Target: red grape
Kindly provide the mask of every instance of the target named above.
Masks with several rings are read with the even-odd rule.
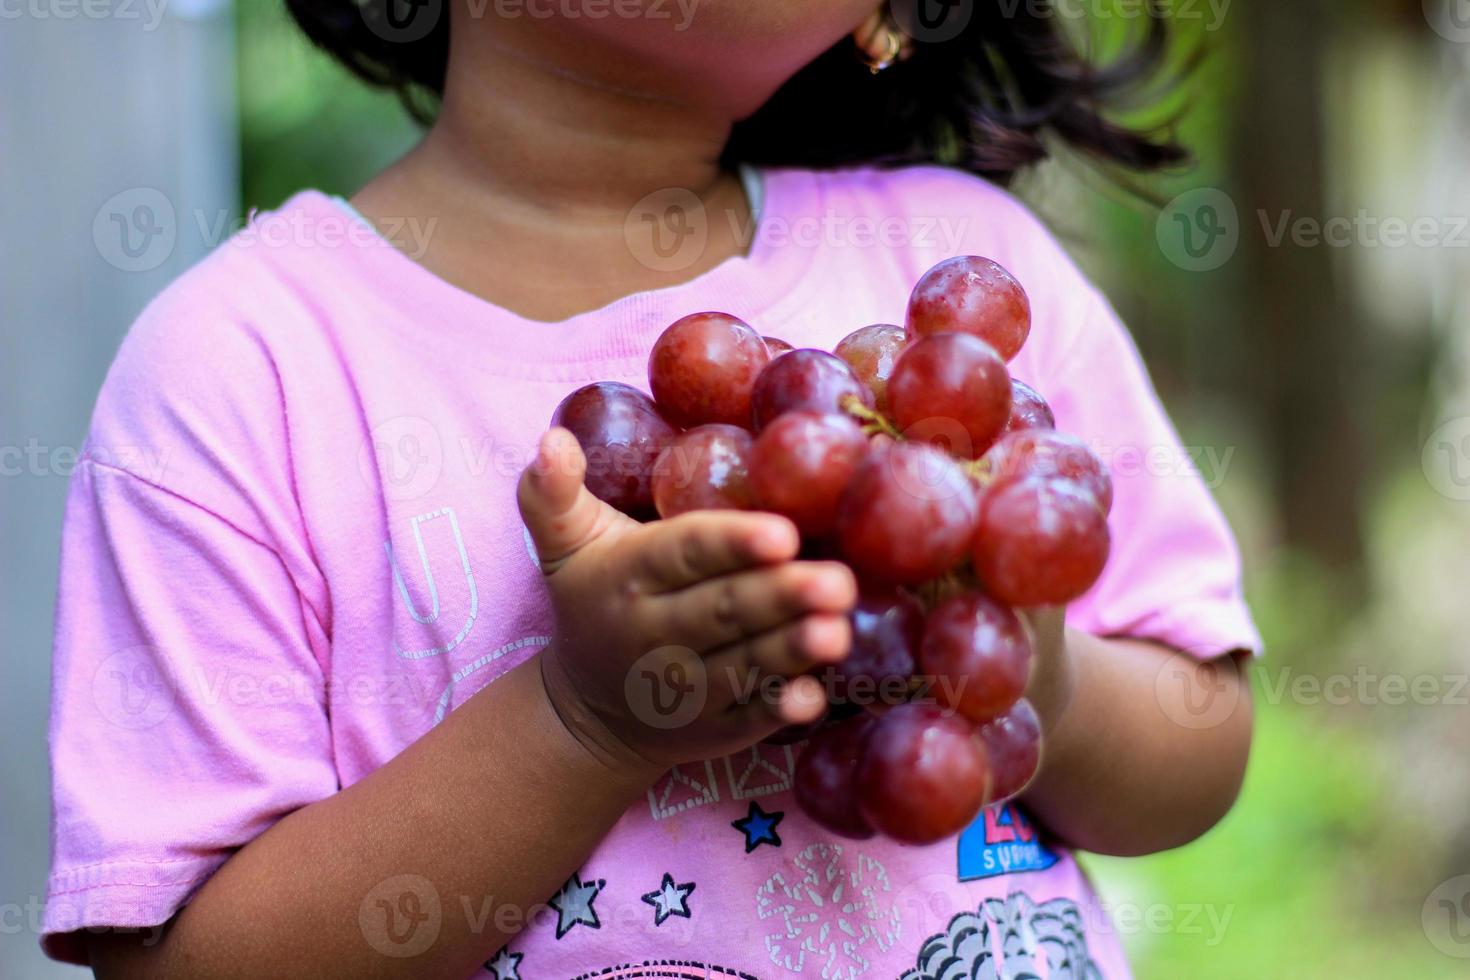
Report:
[[[883,591],[870,590],[863,593],[850,615],[852,638],[849,656],[834,669],[835,677],[830,691],[836,703],[858,703],[865,707],[887,707],[907,700],[909,679],[915,670],[915,662],[924,628],[924,610],[917,600],[899,590]]]
[[[737,318],[721,313],[701,313],[682,318],[666,329],[653,346],[649,363],[649,379],[654,398],[666,418],[682,428],[715,423],[749,426],[751,395],[755,380],[771,359],[761,335]]]
[[[925,628],[918,661],[922,673],[933,680],[932,691],[941,702],[978,724],[988,721],[1012,707],[1023,694],[1029,680],[1033,659],[1030,639],[1021,621],[1011,609],[982,593],[969,593],[950,598],[931,611]]]
[[[895,423],[910,436],[939,444],[955,456],[978,459],[995,441],[1011,418],[1011,383],[1004,363],[989,344],[965,333],[946,333],[920,338],[907,348],[893,371],[887,388]]]
[[[970,723],[931,704],[909,703],[892,709],[875,721],[865,741],[857,775],[857,792],[862,815],[873,828],[898,841],[913,844],[931,844],[960,832],[974,820],[990,792],[991,772],[985,749]]]
[[[755,502],[763,509],[789,517],[808,538],[829,534],[835,526],[837,506],[849,478],[868,451],[868,441],[860,426],[848,416],[805,411],[783,413],[761,431],[754,444],[750,464],[750,480]]]
[[[1111,476],[1106,466],[1082,440],[1067,434],[1047,430],[1031,429],[1007,434],[986,455],[985,462],[990,480],[996,483],[1015,478],[1031,476],[1060,478],[1074,481],[1093,493],[1104,514],[1110,512],[1113,500],[1113,486]]]
[[[1092,586],[1103,570],[1111,546],[1107,520],[1091,491],[1070,480],[1041,477],[1028,477],[995,483],[982,495],[973,555],[975,569],[986,590],[996,598],[1014,607],[1061,605],[1078,598]]]
[[[589,491],[615,508],[639,519],[651,516],[654,510],[651,483],[652,471],[657,458],[678,433],[659,414],[651,398],[629,385],[602,381],[579,389],[563,399],[553,414],[552,425],[566,427],[577,439],[587,459],[585,483]]]
[[[876,324],[856,330],[840,341],[834,350],[836,355],[847,363],[854,373],[873,393],[877,410],[886,414],[889,410],[887,390],[889,379],[907,338],[901,327],[887,324]]]
[[[863,840],[880,833],[902,843],[929,844],[965,830],[984,806],[1021,794],[1040,766],[1042,735],[1036,713],[1024,697],[1034,661],[1032,636],[1017,609],[1065,604],[1092,587],[1108,558],[1112,474],[1080,439],[1056,433],[1054,412],[1035,388],[1010,376],[1007,366],[1027,341],[1032,313],[1026,293],[1008,271],[990,259],[961,255],[930,268],[910,294],[904,325],[874,324],[848,334],[831,354],[762,335],[729,313],[701,312],[676,321],[654,342],[648,369],[652,398],[627,385],[604,381],[576,390],[559,404],[552,422],[572,430],[588,458],[586,484],[592,493],[638,519],[712,509],[762,510],[786,516],[801,532],[800,561],[845,561],[863,586],[851,613],[849,655],[816,675],[828,685],[822,718],[769,734],[771,745],[807,743],[792,774],[796,803],[819,825],[835,835]]]
[[[843,401],[849,396],[854,396],[865,405],[872,406],[873,393],[856,377],[844,361],[826,352],[809,349],[800,349],[775,358],[756,380],[752,396],[754,426],[758,431],[786,412],[808,410],[827,413],[843,413]]]
[[[993,773],[993,782],[990,803],[999,803],[1018,796],[1033,779],[1039,768],[1042,749],[1042,734],[1039,720],[1030,702],[1022,698],[1007,712],[980,727],[978,733],[987,750]]]
[[[851,565],[870,580],[900,584],[918,584],[946,573],[963,557],[973,536],[977,514],[975,485],[953,459],[929,445],[907,442],[871,453],[854,474],[839,504],[837,526],[843,553]]]
[[[959,256],[940,263],[929,270],[920,280],[911,294],[907,313],[906,332],[911,339],[947,332],[971,333],[992,345],[1005,361],[1010,361],[1022,348],[1030,331],[1031,311],[1026,293],[1010,273],[992,260],[974,256]]]
[[[1055,430],[1055,418],[1049,405],[1036,390],[1024,382],[1013,378],[1011,382],[1012,390],[1012,403],[1011,414],[1005,430],[1007,433],[1028,429]]]
[[[830,831],[851,839],[871,838],[874,832],[859,810],[856,788],[856,777],[866,735],[874,722],[870,716],[860,715],[821,730],[810,739],[796,764],[793,776],[793,791],[799,805],[813,821]]]
[[[732,425],[712,424],[693,428],[675,438],[655,463],[652,482],[654,500],[660,517],[670,518],[689,511],[720,509],[751,509],[753,502],[749,482],[749,462],[754,440],[748,431]]]

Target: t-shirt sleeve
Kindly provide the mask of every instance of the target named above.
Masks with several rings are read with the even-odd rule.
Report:
[[[83,963],[82,930],[91,927],[145,928],[166,922],[228,857],[285,815],[338,790],[327,708],[330,619],[293,502],[271,365],[256,336],[225,313],[202,306],[197,291],[174,289],[135,324],[106,382],[71,486],[64,520],[54,643],[50,746],[53,786],[52,860],[41,942],[50,956]]]
[[[51,751],[54,786],[53,859],[43,933],[49,954],[79,962],[83,951],[70,932],[91,926],[145,927],[165,922],[228,856],[288,813],[338,789],[329,744],[323,676],[306,636],[309,616],[276,554],[214,514],[122,470],[85,460],[75,474],[66,516],[55,647]]]
[[[1261,641],[1242,596],[1240,559],[1235,540],[1203,477],[1199,462],[1209,447],[1185,448],[1161,404],[1133,341],[1107,301],[1079,278],[1071,308],[1076,319],[1042,379],[1060,429],[1082,437],[1110,466],[1116,495],[1109,523],[1113,547],[1105,571],[1092,590],[1069,608],[1068,623],[1095,634],[1151,639],[1203,659],[1238,651],[1261,652]]]

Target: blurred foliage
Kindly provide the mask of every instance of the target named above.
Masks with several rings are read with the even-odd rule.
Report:
[[[1283,545],[1260,448],[1271,428],[1248,384],[1253,359],[1271,355],[1241,342],[1235,297],[1253,286],[1238,261],[1203,277],[1172,266],[1155,241],[1156,210],[1081,160],[1062,158],[1035,171],[1019,188],[1102,283],[1132,326],[1187,444],[1230,449],[1228,476],[1215,491],[1241,539],[1252,600],[1269,652],[1252,668],[1260,729],[1246,785],[1236,810],[1202,841],[1174,852],[1134,860],[1084,858],[1109,904],[1162,909],[1170,926],[1124,931],[1140,980],[1234,980],[1241,977],[1434,978],[1466,975],[1464,962],[1441,955],[1427,940],[1419,918],[1426,898],[1439,882],[1467,870],[1470,727],[1454,706],[1319,705],[1290,695],[1292,678],[1351,674],[1360,666],[1441,677],[1464,671],[1463,612],[1470,520],[1466,505],[1435,494],[1419,463],[1421,424],[1439,409],[1426,401],[1425,380],[1436,356],[1435,336],[1453,325],[1394,325],[1398,333],[1374,338],[1381,384],[1372,418],[1374,455],[1364,532],[1369,594],[1348,599],[1348,571]],[[417,134],[391,96],[367,90],[303,41],[276,0],[243,0],[238,4],[245,206],[271,208],[304,186],[347,195],[411,145]],[[1177,117],[1177,134],[1199,157],[1195,168],[1147,181],[1146,190],[1160,201],[1197,187],[1231,187],[1241,112],[1242,51],[1251,43],[1231,5],[1215,31],[1209,3],[1189,3],[1196,16],[1172,21],[1182,49],[1206,55],[1187,80],[1132,117],[1137,123]],[[1364,23],[1367,4],[1344,5],[1359,14],[1332,20],[1339,64],[1358,66],[1390,42],[1411,53],[1389,72],[1406,76],[1388,113],[1408,112],[1421,81],[1401,65],[1427,60],[1433,50],[1421,19],[1396,2],[1392,38],[1383,24]],[[1138,24],[1120,13],[1137,7],[1134,0],[1096,0],[1067,7],[1104,12],[1087,42],[1115,54]],[[1371,130],[1351,129],[1333,139],[1344,172],[1384,170]],[[1329,99],[1335,112],[1350,115],[1353,93],[1339,77]],[[1390,172],[1385,179],[1401,184],[1417,177]],[[1390,89],[1380,76],[1368,88],[1379,94]],[[1371,297],[1393,310],[1393,295]]]
[[[313,188],[347,197],[416,141],[418,130],[400,110],[394,96],[367,88],[313,47],[286,14],[282,0],[243,0],[236,4],[241,102],[243,200],[246,210],[274,208],[300,189]]]
[[[1331,978],[1408,977],[1424,980],[1464,976],[1464,964],[1443,956],[1426,941],[1420,925],[1420,906],[1433,884],[1421,890],[1405,884],[1406,872],[1424,871],[1427,815],[1404,807],[1381,794],[1393,761],[1392,747],[1361,731],[1334,727],[1306,713],[1269,707],[1260,712],[1256,752],[1243,796],[1233,813],[1205,839],[1181,850],[1140,860],[1084,858],[1108,904],[1163,909],[1160,920],[1174,927],[1157,933],[1142,927],[1124,933],[1139,978],[1207,980],[1291,977]]]

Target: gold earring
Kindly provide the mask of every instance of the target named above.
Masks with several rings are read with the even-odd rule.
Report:
[[[852,35],[859,55],[872,74],[876,75],[908,57],[911,52],[911,41],[888,16],[885,10],[880,8],[859,26]]]

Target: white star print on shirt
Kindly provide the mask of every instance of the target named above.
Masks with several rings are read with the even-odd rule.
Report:
[[[672,915],[690,918],[691,914],[687,904],[689,895],[695,888],[695,883],[691,882],[676,885],[670,873],[664,873],[659,889],[642,896],[642,901],[653,906],[655,910],[655,925],[662,925],[665,920]]]
[[[549,905],[558,912],[556,938],[560,939],[578,923],[593,928],[600,928],[600,922],[593,906],[596,896],[605,885],[605,880],[582,882],[579,875],[574,873],[557,895],[550,900]]]
[[[520,980],[519,966],[524,954],[516,953],[511,953],[503,946],[493,959],[486,963],[486,969],[491,972],[496,980]]]

